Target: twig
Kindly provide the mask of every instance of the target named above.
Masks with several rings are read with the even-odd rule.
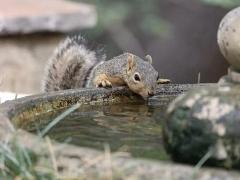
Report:
[[[51,129],[62,120],[72,112],[79,108],[79,107],[82,105],[78,103],[74,105],[68,109],[58,116],[50,123],[48,125],[40,134],[41,137],[45,136],[49,131]]]
[[[192,177],[194,177],[191,179],[196,179],[194,178],[196,175],[198,170],[199,172],[200,169],[207,160],[213,155],[214,151],[213,147],[212,149],[211,147],[208,151],[200,160],[196,165],[194,168]]]
[[[113,176],[112,167],[111,155],[110,148],[108,144],[105,144],[104,148],[105,150],[106,167],[107,169],[106,177],[109,177],[106,179],[110,180],[113,180]]]
[[[54,170],[58,178],[58,169],[57,162],[53,147],[51,141],[49,137],[44,138],[46,139],[46,141],[50,155],[53,167]]]
[[[201,80],[201,73],[199,71],[198,76],[197,84],[200,84]]]

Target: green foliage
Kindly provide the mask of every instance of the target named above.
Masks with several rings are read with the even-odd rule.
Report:
[[[103,42],[106,46],[105,48],[108,55],[113,56],[120,53],[127,48],[132,49],[130,50],[137,49],[139,54],[139,51],[144,51],[150,42],[157,39],[165,39],[172,36],[173,30],[175,28],[163,15],[165,11],[169,11],[162,8],[166,5],[171,5],[171,1],[166,0],[166,2],[157,0],[120,0],[116,1],[110,0],[72,0],[75,1],[84,2],[92,4],[96,6],[98,17],[98,23],[94,28],[81,31],[84,36],[92,42]],[[240,0],[197,0],[204,4],[209,5],[218,6],[226,8],[232,8],[240,4]],[[119,43],[121,40],[125,42],[126,38],[126,33],[132,37],[131,42],[135,42],[128,47],[125,47],[124,44]],[[191,4],[191,0],[187,3]],[[183,8],[180,5],[179,8]]]
[[[90,3],[95,5],[97,9],[98,13],[98,23],[94,30],[87,30],[95,33],[93,35],[99,35],[112,26],[116,24],[122,24],[126,26],[133,26],[138,29],[138,33],[147,33],[154,36],[165,36],[170,27],[167,21],[160,17],[158,13],[159,9],[159,0],[152,0],[148,1],[142,0],[130,0],[132,1],[126,0],[115,1],[109,0],[85,0],[86,3]],[[76,0],[74,1],[80,1]]]
[[[200,0],[206,3],[214,5],[221,6],[225,8],[232,8],[240,5],[240,0]]]
[[[46,179],[51,180],[55,179],[54,174],[52,168],[42,167],[37,166],[37,159],[35,154],[31,151],[25,147],[23,147],[19,142],[18,143],[17,138],[12,141],[7,143],[0,142],[0,179],[7,179],[9,180],[13,179],[26,180],[34,179],[38,180],[42,180]],[[45,164],[49,164],[49,161],[48,163]],[[48,161],[47,158],[46,161]]]
[[[131,49],[138,49],[138,52],[143,51],[149,40],[154,39],[170,37],[171,33],[171,29],[172,27],[170,23],[160,15],[161,2],[157,0],[130,0],[121,0],[117,1],[109,0],[72,0],[76,1],[89,3],[95,5],[97,11],[98,17],[98,23],[94,28],[81,31],[84,36],[92,42],[100,43],[101,42],[105,45],[104,48],[110,57],[122,53],[122,50]],[[131,37],[132,44],[127,47],[120,42],[126,42],[126,38],[130,40],[129,37]],[[126,34],[130,36],[126,37]]]
[[[0,141],[0,179],[5,179],[9,180],[13,179],[26,180],[52,180],[56,179],[56,173],[53,168],[49,160],[49,156],[46,152],[42,152],[42,154],[36,154],[22,145],[19,141],[17,136],[9,142]],[[52,128],[72,112],[79,108],[81,104],[77,103],[62,113],[50,122],[42,132],[40,132],[39,139],[40,141],[43,136],[47,134],[51,128]],[[41,161],[43,166],[39,166],[38,161]]]
[[[171,29],[171,25],[166,21],[158,17],[150,15],[146,15],[148,16],[143,17],[141,24],[140,22],[140,27],[143,32],[148,32],[153,35],[160,36],[168,36]]]
[[[98,23],[96,27],[91,29],[84,32],[91,37],[95,37],[96,38],[104,35],[108,29],[115,25],[123,25],[132,31],[136,37],[143,37],[144,35],[156,37],[165,37],[170,35],[171,29],[171,24],[167,21],[159,14],[160,10],[161,4],[158,0],[130,0],[132,1],[126,0],[121,0],[117,1],[109,0],[73,0],[82,2],[83,1],[95,5],[97,9],[98,15]],[[231,8],[240,5],[240,0],[198,0],[207,4],[225,7],[226,8]]]

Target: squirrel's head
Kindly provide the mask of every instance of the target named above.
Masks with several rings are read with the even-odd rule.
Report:
[[[128,53],[127,54],[127,59],[126,76],[127,74],[126,82],[129,88],[134,92],[140,95],[144,98],[146,98],[154,95],[157,83],[158,77],[158,72],[153,68],[152,63],[152,59],[150,55],[146,56],[146,60],[142,60],[142,59],[132,54]]]

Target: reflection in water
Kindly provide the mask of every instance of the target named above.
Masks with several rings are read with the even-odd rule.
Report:
[[[160,105],[155,102],[154,105],[138,104],[125,104],[97,106],[82,106],[79,110],[72,113],[53,128],[48,134],[52,138],[58,141],[63,142],[70,138],[70,143],[76,145],[89,147],[103,150],[104,144],[109,144],[112,151],[122,151],[131,153],[132,156],[136,157],[151,158],[164,160],[169,159],[163,147],[161,128],[161,119],[163,119],[163,112],[165,108],[165,105]],[[53,119],[61,112],[54,112],[56,113],[46,114],[34,120],[36,122],[40,122],[36,127],[36,124],[28,124],[25,128],[32,132],[36,132],[36,128],[42,130],[45,125],[49,123],[48,121]]]

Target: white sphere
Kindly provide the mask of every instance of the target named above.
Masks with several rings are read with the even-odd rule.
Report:
[[[240,70],[240,7],[234,9],[227,14],[222,20],[219,26],[218,33],[218,44],[223,55],[233,68],[237,70]]]

